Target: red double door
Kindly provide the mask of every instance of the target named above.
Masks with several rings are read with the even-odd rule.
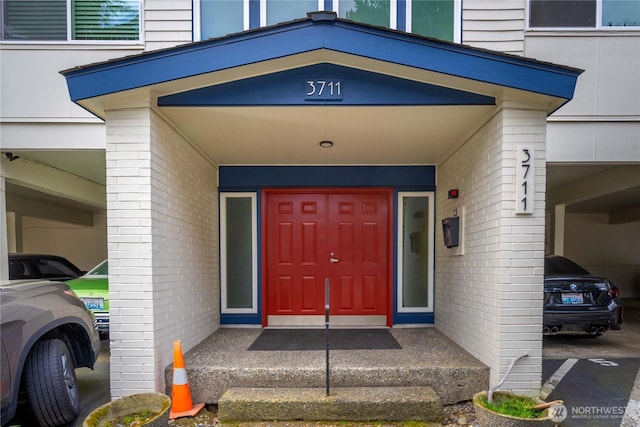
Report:
[[[296,316],[304,317],[313,324],[322,321],[325,311],[325,280],[330,279],[330,312],[332,316],[350,317],[348,324],[359,324],[358,318],[383,320],[386,325],[391,291],[389,272],[390,254],[389,249],[391,192],[387,190],[365,191],[361,190],[343,191],[323,191],[318,192],[302,191],[266,191],[265,232],[265,293],[266,309],[265,324],[272,324],[278,318],[295,324]]]

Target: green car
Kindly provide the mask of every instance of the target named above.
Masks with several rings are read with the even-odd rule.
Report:
[[[100,333],[108,333],[109,329],[109,313],[108,268],[108,262],[106,259],[87,273],[75,279],[66,282],[68,285],[94,314],[97,324]]]

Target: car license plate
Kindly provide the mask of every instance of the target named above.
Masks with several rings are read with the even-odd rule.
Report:
[[[90,310],[103,310],[104,308],[104,298],[80,298]]]
[[[580,293],[563,293],[562,296],[562,303],[565,304],[583,304],[583,295]]]

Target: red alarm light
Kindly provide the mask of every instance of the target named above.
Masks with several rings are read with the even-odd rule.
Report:
[[[457,199],[459,196],[459,190],[457,189],[452,189],[448,190],[448,198],[451,199]]]

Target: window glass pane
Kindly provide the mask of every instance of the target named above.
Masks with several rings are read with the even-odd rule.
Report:
[[[139,0],[72,0],[72,40],[139,40]]]
[[[448,41],[453,41],[454,22],[454,0],[412,0],[411,13],[412,13],[411,32],[417,34]]]
[[[244,30],[243,23],[243,0],[201,0],[200,18],[201,20],[201,40],[218,37],[226,35],[240,32]]]
[[[317,0],[267,0],[266,7],[267,26],[296,19],[305,18],[308,12],[316,11],[318,8],[318,4]]]
[[[226,202],[226,230],[224,230],[226,238],[226,274],[227,308],[252,308],[252,280],[253,274],[252,249],[252,199],[248,197],[227,197]]]
[[[339,17],[363,23],[379,26],[390,27],[390,0],[340,0],[338,15]]]
[[[595,27],[596,21],[596,0],[530,0],[530,27]]]
[[[603,0],[602,11],[602,26],[615,26],[619,27],[630,26],[640,26],[640,0]]]
[[[425,307],[429,306],[428,295],[429,278],[428,263],[428,240],[429,236],[428,229],[429,208],[428,197],[406,197],[402,198],[403,208],[402,229],[403,237],[402,242],[403,248],[402,273],[402,307]]]
[[[104,260],[106,261],[104,261],[89,272],[88,275],[93,276],[104,276],[108,275],[108,261]]]
[[[67,40],[67,31],[66,0],[46,0],[38,1],[34,0],[30,1],[20,0],[6,0],[3,2],[4,10],[4,18],[2,35],[4,40]]]
[[[67,276],[76,276],[77,272],[73,270],[68,266],[62,262],[55,260],[45,259],[41,259],[37,261],[38,268],[41,270],[42,277],[49,278],[53,278]]]

